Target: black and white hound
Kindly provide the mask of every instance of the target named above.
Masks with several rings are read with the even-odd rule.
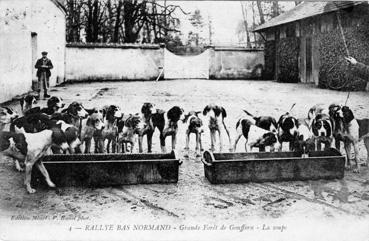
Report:
[[[336,141],[343,141],[345,149],[346,155],[346,167],[350,169],[351,167],[350,157],[351,151],[351,144],[354,148],[354,158],[356,166],[353,170],[355,172],[360,172],[360,166],[358,162],[358,158],[359,150],[358,145],[361,140],[364,140],[364,144],[366,148],[367,154],[367,159],[364,163],[365,167],[368,165],[369,153],[369,119],[356,119],[354,115],[352,110],[347,106],[335,106],[331,113],[335,122],[341,124],[339,130],[337,127]]]
[[[139,153],[143,152],[142,142],[143,144],[143,138],[146,134],[147,138],[147,142],[148,150],[147,148],[148,153],[152,153],[152,137],[154,132],[154,128],[152,120],[153,111],[154,107],[154,104],[147,102],[145,103],[144,103],[141,109],[140,117],[140,121],[138,124],[135,132],[139,135],[138,136]]]
[[[256,147],[260,150],[265,150],[265,147],[269,146],[271,151],[275,151],[275,148],[279,149],[279,143],[277,137],[277,132],[269,131],[264,129],[257,126],[251,121],[248,119],[242,118],[237,121],[236,128],[237,134],[235,138],[234,147],[233,145],[233,150],[236,150],[238,141],[240,140],[241,136],[244,136],[246,140],[245,145],[245,151],[252,151],[252,148]]]
[[[218,132],[219,136],[220,153],[221,151],[222,153],[223,145],[223,135],[225,131],[227,135],[229,142],[229,150],[232,151],[232,145],[231,140],[228,129],[227,128],[224,122],[224,120],[227,116],[226,110],[221,106],[219,106],[214,104],[210,104],[205,107],[203,111],[203,115],[208,118],[208,126],[210,131],[211,143],[211,150],[214,151],[215,149],[216,136],[216,132]]]
[[[322,113],[324,114],[317,114],[313,120],[311,129],[314,135],[316,149],[320,151],[321,150],[321,146],[322,142],[325,146],[325,149],[330,148],[333,141],[334,136],[333,135],[335,129],[335,125],[333,120],[329,115]]]
[[[32,95],[27,95],[23,97],[20,100],[21,110],[23,114],[30,109],[32,109],[37,102],[36,96]]]
[[[60,112],[63,107],[64,109],[65,104],[62,98],[55,96],[51,96],[47,101],[47,106],[46,108],[42,108],[40,111],[45,114],[50,115],[54,114],[55,113]]]
[[[18,116],[17,112],[12,109],[13,108],[7,107],[0,107],[0,131],[8,131],[10,130],[10,126],[13,120],[17,118],[18,118]]]
[[[289,151],[293,150],[293,146],[298,132],[298,122],[296,118],[292,116],[289,112],[288,112],[280,116],[278,123],[278,140],[280,144],[279,149],[281,152],[284,141],[289,143]]]
[[[161,150],[164,154],[166,152],[165,141],[166,137],[168,136],[172,136],[172,150],[175,150],[176,146],[177,138],[178,126],[178,122],[184,120],[184,110],[178,106],[174,106],[166,112],[162,110],[157,110],[157,112],[152,115],[152,121],[154,129],[157,127],[160,133],[160,140]]]

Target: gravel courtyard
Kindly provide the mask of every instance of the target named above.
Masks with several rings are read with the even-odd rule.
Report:
[[[368,168],[363,167],[359,174],[347,171],[343,180],[306,181],[254,184],[256,183],[220,185],[211,185],[204,177],[203,163],[194,154],[194,139],[191,139],[189,159],[184,157],[185,131],[184,125],[180,125],[177,149],[183,163],[180,167],[179,180],[177,184],[161,185],[133,185],[97,189],[65,188],[45,190],[39,189],[32,195],[27,194],[23,184],[23,173],[18,173],[10,160],[1,157],[0,168],[0,216],[5,217],[12,215],[31,215],[40,214],[59,215],[83,215],[92,218],[122,218],[126,220],[145,219],[161,220],[166,219],[177,221],[195,220],[207,222],[223,220],[244,220],[250,218],[342,218],[346,217],[363,219],[369,215],[369,177]],[[294,102],[296,105],[292,112],[297,117],[305,117],[309,108],[316,103],[344,103],[348,93],[318,89],[312,86],[300,84],[284,84],[268,81],[188,80],[175,80],[171,81],[147,82],[99,82],[67,85],[54,88],[50,94],[62,97],[67,104],[73,101],[82,102],[86,108],[99,107],[109,104],[118,104],[125,113],[138,113],[144,102],[153,102],[157,108],[166,110],[175,105],[181,106],[185,111],[194,110],[202,111],[207,104],[214,103],[224,106],[228,115],[226,122],[231,132],[232,140],[235,133],[235,125],[244,108],[256,115],[271,115],[277,118],[289,109]],[[369,94],[364,92],[355,92],[350,94],[348,104],[354,111],[357,118],[369,118]],[[158,132],[156,131],[153,138],[153,152],[160,152]],[[205,149],[209,148],[210,136],[205,131],[203,139]],[[366,156],[365,147],[360,143],[360,157],[362,161]],[[238,146],[237,151],[242,151],[244,147],[242,140]],[[170,138],[167,138],[167,147],[170,148]],[[40,101],[41,106],[46,101]],[[18,103],[15,108],[19,109]]]

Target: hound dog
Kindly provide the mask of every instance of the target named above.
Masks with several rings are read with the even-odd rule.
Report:
[[[231,139],[229,133],[229,132],[224,122],[224,120],[227,116],[226,110],[222,107],[214,104],[210,104],[205,107],[203,111],[203,115],[208,118],[208,126],[210,131],[211,143],[211,150],[213,151],[215,150],[214,146],[216,141],[216,133],[217,131],[219,135],[220,151],[221,153],[223,146],[223,137],[224,129],[227,134],[229,142],[229,148],[231,152],[232,150]]]
[[[15,166],[18,171],[23,171],[23,169],[20,164],[19,161],[24,162],[26,158],[27,152],[27,142],[26,142],[24,134],[5,131],[0,131],[0,152],[4,155],[15,159]]]
[[[130,151],[132,154],[134,147],[137,138],[136,137],[138,126],[141,120],[139,115],[138,113],[134,115],[130,114],[125,120],[119,120],[117,125],[118,127],[118,148],[121,148],[121,151],[124,152],[128,151],[127,146],[127,144],[130,144]]]
[[[111,150],[114,154],[116,151],[116,143],[118,130],[117,127],[117,121],[123,117],[123,114],[118,106],[114,105],[109,105],[111,106],[108,106],[103,109],[104,113],[104,129],[102,129],[101,134],[101,140],[103,144],[107,138],[107,140],[108,140],[106,149],[109,154],[110,151],[110,147],[111,145]],[[102,147],[103,149],[104,147],[104,143]],[[102,149],[99,151],[103,151]]]
[[[162,110],[157,110],[157,112],[152,115],[152,120],[154,129],[157,127],[160,133],[160,140],[161,150],[164,154],[166,152],[165,141],[166,137],[168,136],[172,136],[172,150],[176,149],[177,136],[178,128],[178,121],[183,121],[184,119],[184,110],[178,106],[174,106],[166,112]]]
[[[88,114],[88,113],[80,102],[72,102],[67,108],[62,110],[61,113],[55,113],[51,115],[51,119],[56,120],[62,120],[68,124],[71,124],[80,129],[81,125],[82,119],[87,118]]]
[[[279,149],[281,152],[284,141],[289,143],[289,150],[292,151],[293,149],[294,142],[295,142],[298,131],[297,132],[298,126],[298,122],[296,118],[292,116],[289,112],[284,113],[286,114],[281,115],[281,116],[278,121],[278,140],[280,144]]]
[[[24,113],[28,110],[34,107],[35,104],[37,104],[37,100],[36,96],[32,95],[27,95],[23,97],[20,100],[21,109],[22,113]]]
[[[53,128],[50,130],[44,130],[40,132],[36,133],[23,133],[27,144],[27,155],[25,161],[25,184],[26,188],[29,193],[33,193],[36,191],[31,186],[31,175],[33,166],[36,165],[45,178],[46,181],[49,187],[55,187],[55,184],[51,180],[49,175],[44,165],[39,159],[46,154],[48,149],[53,145],[60,146],[62,150],[66,150],[68,148],[67,139],[63,131],[59,128]]]
[[[101,149],[99,145],[103,145],[101,143],[101,132],[104,127],[103,113],[102,110],[94,109],[92,110],[86,110],[89,112],[89,116],[83,124],[83,125],[81,133],[81,139],[82,143],[85,143],[85,149],[84,153],[90,153],[91,149],[91,145],[92,137],[94,140],[95,148],[95,152],[98,153],[100,149]]]
[[[243,110],[246,114],[253,118],[255,122],[255,125],[263,129],[268,130],[274,132],[276,132],[278,127],[276,119],[270,116],[257,116],[257,117],[249,113],[248,111],[244,110]]]
[[[350,159],[351,147],[351,143],[354,148],[354,156],[356,167],[352,170],[355,172],[360,172],[360,166],[358,162],[358,157],[359,151],[358,147],[359,141],[363,140],[366,148],[367,154],[367,159],[364,164],[366,166],[368,165],[369,153],[369,119],[356,119],[351,109],[347,106],[344,106],[338,111],[343,120],[344,133],[343,137],[344,141],[346,154],[347,158],[347,167],[350,168],[351,166]]]
[[[233,150],[236,150],[238,141],[240,140],[241,136],[244,136],[246,140],[245,147],[245,151],[252,151],[252,148],[256,147],[265,151],[265,147],[268,146],[270,147],[270,151],[274,151],[276,147],[279,148],[278,138],[276,132],[266,130],[257,126],[251,121],[248,119],[242,118],[237,121],[236,128],[237,133],[234,144]]]
[[[16,132],[18,133],[22,132],[21,129],[24,129],[25,132],[30,133],[34,133],[39,132],[43,130],[49,129],[51,128],[53,124],[51,121],[49,116],[45,114],[38,112],[34,113],[32,113],[16,119],[11,123],[10,127],[10,131]]]
[[[17,112],[12,109],[13,108],[7,107],[0,107],[0,131],[8,131],[13,120],[17,118],[18,118],[18,116]]]
[[[147,138],[148,153],[152,153],[152,138],[154,131],[154,127],[152,119],[154,104],[146,102],[147,103],[144,103],[141,109],[140,117],[140,121],[137,127],[136,132],[138,135],[139,152],[142,153],[143,151],[142,142],[143,144],[143,138],[146,134]]]
[[[186,145],[185,150],[189,150],[189,146],[190,134],[193,133],[196,135],[196,147],[195,149],[197,156],[200,156],[201,152],[203,149],[202,143],[201,136],[204,131],[203,126],[203,122],[199,116],[201,112],[201,111],[196,112],[194,111],[190,111],[189,113],[185,115],[183,122],[188,124],[186,132]]]
[[[297,135],[293,145],[293,150],[301,154],[302,157],[308,157],[308,156],[310,152],[315,150],[315,141],[314,136],[310,128],[309,127],[310,123],[308,119],[298,119],[298,122]]]
[[[63,132],[66,139],[66,141],[68,145],[68,149],[70,154],[79,153],[81,153],[80,148],[81,142],[79,138],[79,134],[78,129],[74,126],[70,124],[68,124],[63,121],[59,120],[60,121],[57,121],[54,127],[55,128],[60,128],[62,132]],[[59,153],[55,151],[55,147],[53,150],[54,153]]]
[[[243,110],[246,114],[253,118],[254,122],[255,120],[255,125],[263,129],[274,132],[277,132],[277,128],[278,128],[277,122],[275,118],[270,116],[255,116],[249,113],[248,111],[244,110]],[[260,149],[260,151],[265,151],[262,146]]]
[[[324,143],[326,149],[330,147],[333,141],[333,132],[335,128],[334,122],[330,116],[326,114],[322,113],[324,114],[317,114],[312,123],[312,131],[314,135],[315,143],[315,145],[320,152],[321,148],[321,144]]]
[[[50,115],[51,115],[55,113],[60,112],[63,107],[64,109],[65,104],[62,98],[55,96],[53,96],[47,100],[47,106],[46,108],[42,108],[40,111],[45,114]]]

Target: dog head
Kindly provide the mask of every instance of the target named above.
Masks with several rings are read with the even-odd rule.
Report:
[[[283,133],[287,133],[291,136],[295,136],[297,133],[297,129],[298,123],[296,118],[292,116],[288,113],[287,113],[283,115],[279,118],[278,125],[283,131]]]
[[[11,139],[13,140],[8,140],[13,142],[12,145],[16,148],[17,148],[19,152],[26,156],[28,151],[28,145],[25,138],[24,134],[20,133],[13,133]]]
[[[354,115],[351,109],[347,106],[343,106],[341,110],[342,110],[342,112],[344,123],[348,124],[349,123],[353,120],[355,119]]]
[[[259,117],[254,117],[255,123],[255,125],[263,129],[274,132],[277,132],[277,123],[275,119],[273,117],[269,116],[261,116]]]
[[[77,102],[72,102],[65,111],[64,109],[63,112],[66,112],[74,116],[78,116],[80,118],[86,118],[88,116],[88,112],[86,111],[81,103]]]
[[[270,146],[273,152],[275,148],[279,148],[279,144],[277,136],[278,135],[274,132],[268,132],[264,134],[263,134],[261,138],[259,138],[256,142],[251,145],[251,147],[257,147],[259,148],[261,146]]]
[[[37,100],[35,96],[33,95],[28,95],[26,96],[22,98],[21,98],[20,102],[21,108],[22,110],[26,110],[30,108],[32,108],[33,105],[37,104]]]
[[[323,137],[331,137],[332,133],[333,135],[334,126],[332,118],[331,119],[328,115],[322,114],[318,114],[313,121],[312,125],[312,129],[314,136]]]
[[[109,122],[113,122],[117,119],[122,118],[123,114],[121,110],[118,106],[114,105],[111,105],[104,109],[105,117],[105,119],[109,121]]]
[[[90,126],[96,129],[97,130],[102,130],[104,128],[104,124],[103,117],[102,113],[98,112],[96,113],[92,113],[88,118],[86,124],[88,126]]]
[[[228,117],[227,116],[226,110],[222,107],[217,105],[211,104],[209,104],[204,108],[203,113],[204,116],[209,116],[211,118],[215,118],[221,116],[222,116],[222,118]]]
[[[185,118],[184,114],[184,110],[181,108],[177,106],[172,107],[167,113],[167,116],[169,120],[176,123],[177,122],[180,120],[183,121]]]
[[[301,135],[299,134],[293,144],[293,150],[301,154],[309,154],[310,152],[315,150],[315,142],[313,137],[308,138],[306,139],[304,135]]]
[[[0,107],[0,123],[5,124],[10,124],[14,119],[18,118],[18,116],[17,112],[12,109],[13,108],[7,107]]]
[[[52,97],[48,99],[47,103],[47,107],[50,109],[52,109],[56,112],[60,110],[62,108],[64,108],[65,104],[66,103],[64,103],[62,98],[56,96],[52,96]]]
[[[104,111],[105,110],[101,109],[95,107],[91,109],[86,109],[85,107],[85,109],[88,113],[90,116],[94,114],[101,114],[102,117],[104,117]]]
[[[138,114],[134,115],[132,115],[130,114],[128,118],[125,120],[119,120],[117,124],[119,136],[118,139],[124,138],[128,136],[132,136],[134,132],[138,127],[139,129],[139,125],[141,122],[141,118]]]
[[[147,118],[148,117],[150,117],[153,112],[154,106],[154,104],[146,102],[147,103],[144,103],[141,109],[141,113]]]
[[[184,115],[183,123],[185,123],[192,117],[198,117],[198,115],[202,112],[200,111],[192,111],[188,112],[188,113]]]

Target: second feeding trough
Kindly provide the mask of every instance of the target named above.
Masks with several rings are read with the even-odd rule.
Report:
[[[202,159],[206,178],[213,184],[232,183],[259,182],[297,181],[302,180],[333,179],[340,179],[344,178],[345,159],[339,151],[333,148],[322,151],[318,151],[310,152],[308,158],[303,158],[300,153],[292,152],[261,152],[239,153],[213,153],[209,151],[204,151]]]

